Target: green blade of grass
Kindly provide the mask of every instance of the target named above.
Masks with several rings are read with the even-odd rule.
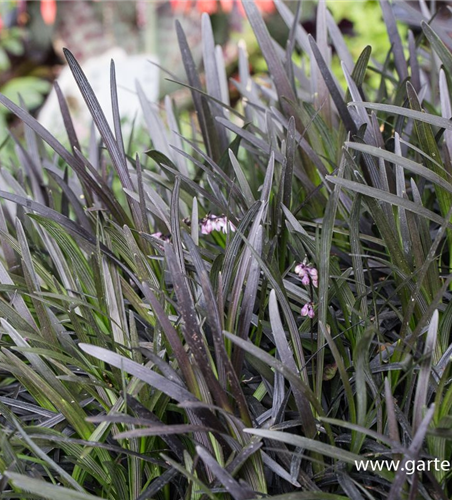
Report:
[[[40,480],[11,472],[5,472],[6,477],[10,480],[15,487],[35,495],[51,500],[101,500],[101,498],[87,493],[72,490],[59,486],[52,485]]]

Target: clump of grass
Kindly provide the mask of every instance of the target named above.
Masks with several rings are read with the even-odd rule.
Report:
[[[407,467],[357,470],[357,462],[451,459],[451,278],[452,134],[451,109],[452,59],[445,30],[426,19],[403,41],[398,34],[391,4],[381,1],[392,49],[382,67],[371,61],[371,46],[354,62],[322,1],[317,8],[317,40],[306,34],[299,23],[300,8],[294,14],[279,0],[276,6],[288,26],[287,47],[275,46],[254,3],[243,3],[268,68],[268,79],[252,79],[244,50],[240,52],[238,89],[243,98],[234,109],[229,103],[227,79],[207,15],[203,20],[204,88],[180,24],[176,27],[183,60],[197,118],[191,137],[180,136],[178,108],[167,97],[162,117],[139,90],[152,148],[138,153],[123,144],[113,62],[111,68],[111,100],[115,126],[111,129],[80,66],[68,50],[65,55],[101,138],[80,146],[64,98],[59,98],[70,147],[66,148],[25,111],[1,95],[0,102],[25,123],[24,141],[15,139],[17,156],[3,166],[0,213],[1,419],[0,498],[82,500],[100,498],[116,500],[232,498],[238,500],[276,496],[291,499],[351,499],[450,498],[450,472],[441,469],[409,474]],[[331,47],[339,54],[348,88],[344,93],[330,69]],[[371,72],[379,74],[379,88],[369,88],[367,76]],[[296,66],[291,56],[296,49],[309,64]]]

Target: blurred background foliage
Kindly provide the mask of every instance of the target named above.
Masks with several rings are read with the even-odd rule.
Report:
[[[216,42],[223,45],[226,62],[230,62],[229,71],[234,75],[238,42],[242,39],[246,40],[253,72],[257,73],[265,68],[265,62],[257,49],[257,43],[235,2],[204,1],[189,5],[178,0],[150,2],[66,1],[43,0],[39,1],[11,0],[0,3],[0,91],[18,104],[22,98],[22,104],[27,110],[37,113],[44,102],[63,66],[62,48],[67,45],[82,61],[116,46],[126,49],[128,53],[155,53],[164,68],[177,68],[178,49],[176,41],[165,40],[165,36],[174,36],[173,26],[175,18],[183,19],[193,24],[193,37],[197,37],[195,29],[204,10],[211,14]],[[347,1],[328,0],[327,4],[344,35],[353,56],[358,57],[367,42],[374,46],[373,58],[381,62],[390,45],[377,0]],[[266,5],[264,0],[262,9],[267,18],[272,36],[280,43],[287,34],[286,27],[278,14]],[[302,16],[303,25],[308,33],[315,33],[315,2],[307,1],[303,3]],[[159,91],[161,96],[178,89],[161,75]],[[0,139],[5,139],[7,114],[6,109],[0,109]],[[340,62],[336,56],[332,65],[337,75],[341,80]],[[75,24],[79,26],[77,30],[67,28]],[[289,6],[293,8],[294,2],[288,2]]]

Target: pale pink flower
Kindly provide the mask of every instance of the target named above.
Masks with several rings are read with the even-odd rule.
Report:
[[[314,304],[312,301],[307,303],[302,307],[301,312],[301,316],[308,317],[312,319],[315,315]]]
[[[151,236],[158,239],[162,241],[169,241],[170,239],[170,235],[166,235],[161,232],[156,232],[149,235]]]
[[[308,273],[305,273],[301,280],[302,284],[306,286],[309,285],[310,281],[310,277]]]
[[[222,217],[217,219],[217,224],[219,228],[218,230],[221,230],[223,233],[227,233],[228,229],[232,232],[233,232],[237,231],[233,223],[229,221],[226,217]]]
[[[316,268],[312,267],[312,264],[309,268],[308,266],[308,271],[310,275],[313,279],[318,277],[318,272]]]
[[[317,269],[313,267],[309,267],[308,270],[309,275],[311,279],[313,285],[316,289],[318,286],[318,273]]]
[[[212,222],[210,219],[206,218],[201,222],[201,233],[205,235],[207,235],[211,233],[214,230]]]
[[[295,273],[301,278],[302,284],[306,286],[311,283],[316,289],[318,286],[318,272],[316,268],[311,264],[307,263],[306,259],[301,263],[297,264],[295,268]]]
[[[214,230],[219,231],[225,232],[224,229],[226,225],[226,224],[223,217],[218,217],[212,220],[212,225],[214,229]]]
[[[299,275],[300,277],[304,277],[306,274],[306,265],[303,263],[299,263],[301,264],[296,265],[295,269],[295,273]]]
[[[208,215],[200,221],[201,227],[201,233],[206,235],[211,233],[213,231],[220,231],[227,234],[228,229],[233,232],[236,230],[235,226],[229,221],[228,221],[227,217],[223,216],[218,217],[214,215]]]

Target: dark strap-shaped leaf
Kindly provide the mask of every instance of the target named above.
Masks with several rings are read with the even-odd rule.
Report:
[[[411,82],[416,92],[419,92],[421,88],[420,74],[419,63],[417,57],[416,45],[414,36],[413,32],[409,29],[408,35],[409,55],[410,53],[409,62],[411,70]]]
[[[57,81],[55,81],[54,86],[58,101],[61,113],[71,147],[81,150],[77,135],[73,124],[69,109],[66,101],[63,95],[60,87]]]
[[[368,102],[352,102],[351,106],[360,106],[378,111],[382,111],[399,115],[421,121],[439,127],[449,130],[452,130],[452,120],[428,113],[407,108],[388,104],[384,104]]]
[[[326,180],[334,184],[340,185],[344,188],[364,195],[380,201],[384,201],[391,204],[405,208],[405,209],[417,214],[441,225],[444,223],[444,219],[439,215],[428,209],[411,201],[388,192],[368,186],[364,184],[339,177],[327,176]],[[452,228],[452,223],[447,226]]]
[[[226,409],[230,409],[229,401],[225,392],[219,383],[213,372],[206,350],[190,291],[187,285],[186,279],[181,270],[178,260],[171,244],[165,241],[165,253],[166,259],[171,276],[178,303],[178,308],[184,321],[184,336],[201,371],[204,376],[212,394],[220,406]]]
[[[89,220],[84,211],[81,205],[79,200],[72,190],[67,184],[66,179],[62,179],[57,173],[47,168],[48,173],[59,186],[72,207],[81,225],[84,229],[90,233],[92,233],[91,226]]]
[[[255,494],[250,487],[246,487],[240,484],[210,455],[205,449],[200,446],[196,446],[196,451],[206,465],[223,485],[227,491],[235,500],[246,500],[255,498]]]
[[[263,55],[266,61],[269,71],[274,83],[283,108],[286,115],[291,116],[289,103],[282,101],[283,96],[290,101],[296,102],[296,97],[281,61],[276,52],[274,45],[267,28],[259,11],[254,1],[243,0],[242,4],[255,35]],[[303,127],[298,126],[299,129]]]
[[[116,143],[122,158],[123,163],[126,164],[126,157],[124,147],[121,124],[120,120],[118,96],[117,90],[116,77],[115,65],[113,60],[111,60],[110,71],[110,81],[111,97],[113,120],[116,139]]]
[[[383,13],[383,17],[387,28],[389,37],[392,44],[393,53],[394,55],[395,65],[400,81],[404,81],[408,76],[408,72],[407,63],[405,59],[403,47],[397,27],[396,20],[393,11],[392,4],[387,0],[380,0],[381,9]]]
[[[222,97],[220,81],[217,64],[217,60],[215,50],[215,45],[213,32],[210,17],[207,13],[204,13],[202,17],[202,30],[203,52],[203,58],[207,92],[220,102]],[[218,136],[221,142],[221,150],[223,151],[227,145],[227,139],[224,128],[222,127],[216,121],[215,125],[217,129]],[[214,101],[211,101],[210,105],[213,116],[224,116],[223,108]]]
[[[93,90],[80,66],[71,52],[67,49],[63,49],[66,59],[78,86],[96,125],[110,155],[114,166],[123,186],[128,189],[133,190],[133,185],[127,169],[127,165],[124,160],[117,142],[109,126],[105,115]]]
[[[156,389],[162,392],[171,398],[179,402],[187,401],[196,401],[197,399],[188,391],[184,388],[150,369],[112,351],[99,347],[82,343],[78,346],[88,354],[132,375],[145,382]]]
[[[288,367],[292,372],[297,373],[298,371],[293,355],[288,343],[279,312],[278,307],[275,290],[271,290],[269,300],[269,310],[270,320],[273,336],[278,353],[282,363]],[[306,397],[295,384],[290,383],[297,407],[299,411],[305,434],[312,437],[316,434],[316,429],[311,418],[303,418],[310,413],[306,412],[306,408],[310,406]]]
[[[204,97],[195,91],[192,91],[192,97],[197,114],[205,146],[210,156],[216,161],[218,161],[220,154],[218,137],[216,132],[215,123],[210,110],[208,103]],[[197,89],[202,89],[201,84],[195,63],[189,47],[187,41],[184,31],[179,21],[176,21],[176,29],[178,40],[183,62],[189,83],[193,87]]]
[[[452,55],[450,50],[446,47],[444,43],[435,31],[431,27],[431,26],[424,21],[422,21],[421,26],[425,35],[429,41],[433,49],[437,54],[443,63],[450,77],[452,78]]]
[[[332,74],[327,65],[313,37],[309,35],[309,40],[313,54],[317,62],[320,71],[327,87],[343,122],[346,130],[352,134],[356,134],[357,130],[356,126],[342,97],[337,87]]]

